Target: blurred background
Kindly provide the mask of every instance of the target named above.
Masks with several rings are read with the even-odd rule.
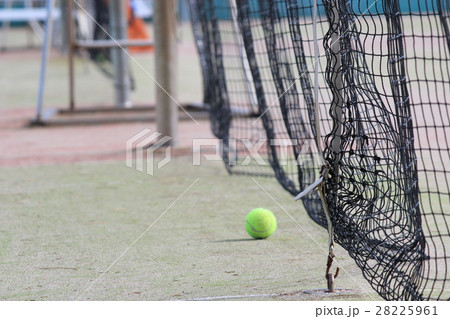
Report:
[[[48,1],[42,0],[1,0],[0,8],[0,109],[21,108],[34,108],[37,102],[42,51],[45,36],[46,8]],[[102,54],[88,49],[76,49],[74,63],[75,94],[77,106],[86,106],[115,105],[113,60],[102,61]],[[43,103],[44,107],[52,107],[63,108],[68,106],[69,85],[67,19],[66,12],[68,1],[56,0],[53,11],[53,30],[51,36],[51,49],[47,66]],[[189,12],[186,1],[180,0],[177,7],[176,35],[179,49],[177,75],[176,79],[179,86],[177,99],[182,102],[198,102],[202,99],[200,69],[189,20]],[[135,47],[128,50],[133,57],[128,60],[133,87],[130,93],[130,99],[133,105],[147,105],[155,103],[154,81],[148,76],[154,74],[154,53],[152,48]],[[102,16],[98,9],[103,6],[106,10],[102,15],[108,29],[108,1],[100,0],[77,0],[73,7],[73,16],[76,39],[86,41],[107,39],[107,35],[98,28],[91,17],[97,19]],[[150,41],[154,40],[153,27],[153,0],[124,0],[127,4],[127,11],[128,37],[134,40],[143,39]],[[98,50],[106,52],[111,49]]]

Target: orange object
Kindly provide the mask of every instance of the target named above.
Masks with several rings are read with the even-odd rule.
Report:
[[[146,28],[145,22],[140,18],[136,17],[128,1],[128,9],[127,13],[128,21],[128,39],[143,40],[150,40],[151,38]],[[129,52],[133,53],[152,52],[154,48],[152,46],[136,47],[129,47]]]

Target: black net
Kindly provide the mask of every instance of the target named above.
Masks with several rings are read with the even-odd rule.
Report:
[[[387,0],[378,2],[368,1],[359,6],[343,1],[325,1],[327,15],[330,22],[330,28],[324,41],[328,59],[328,82],[333,93],[333,102],[330,108],[330,115],[333,121],[333,130],[326,138],[325,158],[332,166],[330,179],[327,183],[327,201],[330,206],[337,239],[350,253],[374,288],[386,299],[449,299],[447,262],[450,253],[446,249],[450,248],[449,213],[449,170],[445,165],[450,163],[448,138],[449,130],[450,79],[450,54],[448,44],[448,8],[444,10],[444,1],[408,1]]]
[[[330,170],[325,185],[326,198],[335,231],[335,240],[347,250],[372,286],[383,298],[391,300],[407,300],[450,299],[447,264],[450,252],[450,205],[449,168],[450,117],[448,109],[450,102],[450,6],[448,0],[339,0],[317,1],[317,20],[313,20],[314,0],[191,0],[193,23],[205,80],[205,100],[210,104],[213,131],[224,143],[224,161],[231,172],[269,175],[271,167],[280,184],[294,195],[317,180],[322,163],[316,156],[322,154]],[[323,227],[327,225],[318,194],[311,193],[302,200],[308,214]],[[262,144],[257,153],[270,165],[262,165],[252,158],[253,164],[247,165],[249,151],[245,139],[252,145]],[[319,127],[315,125],[315,109],[320,115]],[[319,128],[321,133],[319,146],[315,143]],[[317,60],[317,78],[314,71]]]
[[[233,173],[250,174],[261,176],[275,176],[284,188],[294,195],[318,178],[318,166],[314,159],[318,152],[314,142],[314,127],[310,121],[314,115],[312,110],[313,98],[309,66],[313,61],[313,39],[301,39],[301,33],[312,29],[312,21],[292,26],[292,39],[290,31],[291,26],[287,18],[288,12],[276,2],[256,1],[245,2],[211,1],[190,1],[191,12],[194,32],[203,70],[205,95],[205,100],[211,107],[212,129],[215,135],[223,141],[223,157],[228,170]],[[321,213],[320,200],[317,194],[310,194],[304,201],[312,218],[325,226],[325,218]],[[326,84],[322,83],[321,93],[325,96],[321,99],[326,113],[326,100],[330,100],[330,95],[326,90]],[[290,15],[295,16],[301,8],[292,8],[288,11]],[[325,71],[326,59],[321,58],[321,73]],[[326,17],[321,17],[322,23],[326,22]],[[300,80],[295,80],[301,75]]]

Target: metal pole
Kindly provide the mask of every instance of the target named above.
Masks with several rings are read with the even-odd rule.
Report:
[[[66,7],[66,18],[68,46],[68,51],[69,83],[69,110],[73,112],[75,105],[75,94],[74,73],[74,66],[75,44],[75,35],[74,31],[75,29],[74,25],[73,12],[73,0],[69,0]]]
[[[177,95],[177,49],[176,26],[177,26],[176,13],[177,0],[154,0],[154,7],[155,56],[156,76],[156,110],[157,130],[164,136],[172,136],[171,145],[176,145],[178,140],[178,134],[177,130],[178,122],[178,106],[175,100]]]
[[[112,48],[112,61],[114,66],[115,86],[115,101],[116,107],[131,107],[130,94],[131,83],[130,83],[129,60],[128,53],[124,47]],[[117,40],[127,40],[127,30],[128,26],[127,19],[127,1],[121,0],[109,0],[109,6],[110,20],[111,36]]]
[[[43,104],[43,98],[45,87],[45,82],[47,65],[49,53],[51,49],[51,41],[53,30],[53,11],[55,0],[49,0],[47,3],[47,14],[46,27],[44,39],[44,43],[42,51],[42,58],[40,76],[39,88],[37,105],[36,120],[38,124],[41,120],[41,116]]]

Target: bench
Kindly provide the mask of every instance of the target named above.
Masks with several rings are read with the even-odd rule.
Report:
[[[2,29],[1,46],[2,50],[6,49],[7,32],[9,29],[11,22],[24,22],[28,23],[33,31],[40,40],[43,40],[44,30],[42,26],[38,23],[46,21],[47,17],[47,13],[46,8],[2,8],[0,11],[0,21],[2,24]],[[55,9],[53,15],[53,19],[57,20],[61,17],[61,13],[59,9]]]

